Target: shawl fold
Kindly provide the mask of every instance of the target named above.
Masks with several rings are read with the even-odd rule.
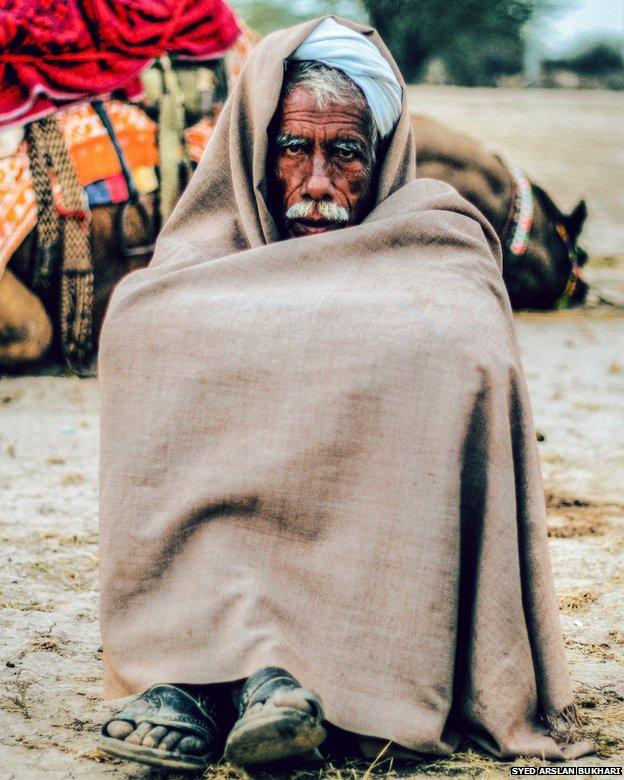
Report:
[[[449,755],[468,736],[500,758],[527,755],[559,760],[587,753],[588,744],[571,742],[574,713],[548,553],[543,493],[534,430],[507,297],[500,271],[500,245],[486,219],[445,183],[414,179],[414,149],[406,103],[380,167],[377,204],[361,225],[281,242],[266,204],[267,128],[280,98],[283,62],[319,23],[319,19],[269,36],[254,50],[225,107],[195,175],[161,234],[152,264],[123,278],[113,295],[100,340],[101,432],[101,616],[107,697],[128,695],[158,682],[210,683],[239,679],[266,665],[282,666],[322,696],[328,721],[359,735],[363,750],[378,751],[379,740],[393,740],[395,749]],[[374,31],[340,20],[373,41],[404,85],[390,55]]]

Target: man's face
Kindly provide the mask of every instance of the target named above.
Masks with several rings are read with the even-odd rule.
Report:
[[[273,128],[269,158],[270,176],[270,206],[283,238],[316,234],[359,223],[367,213],[371,193],[374,164],[373,150],[366,131],[366,118],[363,111],[356,105],[331,105],[324,109],[318,108],[314,94],[298,86],[283,99]]]

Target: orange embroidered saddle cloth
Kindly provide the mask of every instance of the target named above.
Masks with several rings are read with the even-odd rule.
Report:
[[[80,104],[59,112],[57,116],[79,181],[85,189],[89,206],[123,202],[128,199],[128,192],[118,156],[102,122],[90,104]],[[14,153],[0,158],[0,276],[13,254],[35,226],[37,218],[36,202],[29,165],[27,142],[22,141]],[[104,104],[138,191],[142,193],[150,192],[158,188],[155,167],[158,161],[156,137],[156,125],[138,106],[110,99]]]

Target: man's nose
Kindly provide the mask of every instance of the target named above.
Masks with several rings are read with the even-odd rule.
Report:
[[[328,161],[322,153],[317,153],[312,157],[309,174],[304,184],[302,194],[313,200],[322,200],[331,197],[333,193],[333,188]]]

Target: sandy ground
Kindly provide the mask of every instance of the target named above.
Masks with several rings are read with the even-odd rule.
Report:
[[[161,776],[142,766],[110,760],[96,750],[95,737],[100,723],[113,708],[100,700],[101,657],[97,618],[97,501],[98,381],[56,376],[19,376],[0,379],[0,533],[5,564],[0,570],[0,778],[153,778]],[[624,765],[624,418],[624,311],[602,306],[569,313],[518,315],[516,324],[531,393],[547,491],[552,554],[571,671],[586,733],[597,741],[598,754],[578,761],[582,765]],[[582,194],[588,197],[592,215],[586,241],[595,257],[590,279],[620,293],[624,282],[622,221],[624,206],[615,173],[624,152],[613,140],[614,99],[622,107],[624,96],[599,93],[522,93],[421,88],[411,91],[413,106],[447,121],[453,120],[534,171],[566,207]],[[467,753],[445,762],[410,770],[436,776],[508,776],[508,766]],[[354,777],[353,773],[324,768],[324,777]],[[586,157],[574,153],[575,145],[593,140]]]
[[[582,197],[586,199],[590,213],[583,235],[583,242],[594,258],[621,253],[624,249],[624,188],[622,184],[624,169],[624,92],[569,90],[510,90],[445,88],[418,85],[409,88],[409,107],[414,112],[427,114],[479,139],[509,162],[520,165],[531,179],[546,189],[560,208],[569,212]]]

